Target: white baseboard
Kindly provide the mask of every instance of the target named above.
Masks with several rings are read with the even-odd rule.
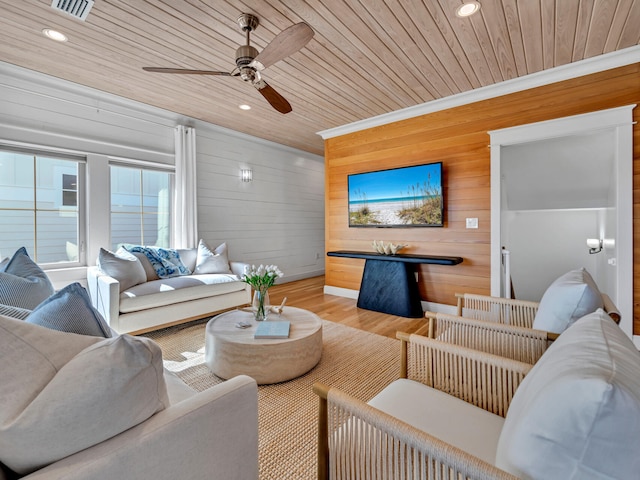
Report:
[[[428,311],[438,313],[456,314],[457,310],[456,305],[451,305],[422,301],[422,305],[423,311]],[[324,285],[324,293],[326,294],[339,296],[352,299],[357,299],[359,294],[359,290],[355,290],[332,286]]]
[[[324,294],[327,294],[339,296],[352,299],[357,299],[359,294],[359,290],[353,290],[344,288],[325,285],[324,288]]]

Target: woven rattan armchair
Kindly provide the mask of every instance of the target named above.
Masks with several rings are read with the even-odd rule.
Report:
[[[417,480],[462,479],[515,479],[516,477],[473,455],[341,391],[316,382],[312,390],[320,397],[318,452],[318,478],[335,480],[358,479],[413,479]],[[400,373],[402,377],[441,391],[504,418],[515,391],[532,366],[528,364],[442,342],[422,336],[398,333],[402,348]]]
[[[471,318],[530,328],[532,328],[535,317],[539,306],[539,302],[528,301],[474,294],[463,293],[465,294],[456,293],[457,301],[457,315],[467,318]],[[620,319],[620,314],[615,305],[609,296],[605,294],[601,294],[605,310],[613,320],[619,323]]]
[[[470,294],[455,294],[458,298],[457,315],[427,312],[425,316],[429,321],[428,336],[446,342],[533,364],[537,361],[559,334],[531,328],[540,303],[535,302]],[[605,312],[618,324],[620,320],[620,313],[608,295],[601,293]]]

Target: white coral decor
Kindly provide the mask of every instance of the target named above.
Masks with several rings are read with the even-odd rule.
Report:
[[[372,243],[374,250],[381,254],[391,255],[395,255],[402,249],[409,245],[397,244],[398,245],[391,243],[385,244],[383,240],[378,242],[374,240]]]

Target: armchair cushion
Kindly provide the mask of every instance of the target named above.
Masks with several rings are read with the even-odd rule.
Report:
[[[119,284],[120,292],[128,289],[131,287],[147,281],[147,275],[142,265],[136,256],[121,247],[114,253],[100,247],[98,258],[98,266],[102,272],[118,280]]]
[[[0,267],[0,303],[16,307],[27,309],[32,309],[54,293],[54,288],[45,272],[34,262],[30,258],[25,248],[21,247],[15,253],[11,259]]]
[[[4,399],[0,413],[0,462],[19,474],[23,475],[108,439],[144,421],[169,403],[164,377],[160,347],[149,339],[123,335],[106,339],[57,331],[6,317],[0,317],[0,362],[11,367],[0,369],[0,398]]]
[[[111,336],[111,330],[102,316],[92,305],[87,291],[77,282],[65,287],[47,299],[34,309],[26,319],[27,322],[56,330],[73,333],[107,338]]]
[[[367,403],[372,406],[419,429],[445,442],[455,446],[489,463],[494,463],[497,445],[504,422],[504,418],[441,391],[418,382],[406,379],[400,379],[393,382]]]
[[[194,274],[228,274],[232,273],[229,266],[226,242],[217,247],[212,251],[206,243],[201,239],[200,239],[197,250],[197,258]]]
[[[540,302],[533,324],[534,329],[557,333],[561,333],[578,319],[603,307],[602,295],[593,279],[586,269],[582,268],[567,273],[555,280],[546,290]]]
[[[517,390],[507,414],[498,446],[495,465],[523,478],[636,478],[640,469],[640,458],[637,454],[640,449],[640,354],[631,341],[602,309],[579,320],[558,338],[536,364]]]

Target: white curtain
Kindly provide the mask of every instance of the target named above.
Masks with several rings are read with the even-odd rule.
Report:
[[[197,220],[197,196],[196,173],[196,132],[194,128],[180,125],[175,128],[175,179],[174,222],[174,248],[192,248],[197,246],[198,239]]]

